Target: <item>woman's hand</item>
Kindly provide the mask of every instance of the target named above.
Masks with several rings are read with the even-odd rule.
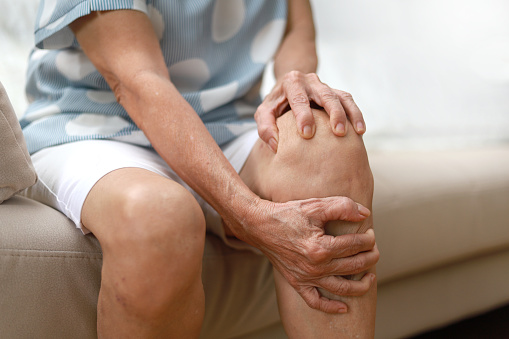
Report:
[[[247,229],[249,234],[236,234],[239,238],[255,246],[267,256],[274,266],[296,290],[310,307],[329,313],[345,313],[348,307],[342,302],[328,299],[320,295],[317,288],[322,288],[336,295],[349,296],[358,296],[366,294],[374,281],[374,273],[367,274],[359,281],[349,280],[338,276],[361,273],[374,266],[380,257],[375,242],[375,238],[372,228],[363,234],[350,234],[338,236],[325,235],[324,224],[331,220],[342,220],[356,222],[366,219],[370,214],[369,210],[346,197],[319,198],[296,201],[291,201],[284,203],[277,203],[261,200],[251,215],[255,220],[248,216],[244,219],[251,224]],[[224,220],[227,225],[229,220]]]
[[[275,152],[277,152],[278,134],[276,119],[290,108],[295,115],[299,134],[306,139],[312,138],[315,132],[315,124],[311,109],[312,102],[319,106],[323,107],[330,117],[330,121],[333,132],[338,136],[344,136],[346,132],[346,118],[350,120],[358,134],[363,134],[365,130],[365,124],[362,114],[349,93],[331,88],[322,82],[315,73],[305,74],[297,71],[293,71],[286,74],[266,97],[255,113],[260,138]]]

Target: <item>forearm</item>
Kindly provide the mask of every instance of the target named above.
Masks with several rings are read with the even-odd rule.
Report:
[[[142,130],[156,150],[180,177],[218,211],[223,218],[229,221],[230,228],[239,238],[244,239],[246,225],[257,224],[248,217],[254,214],[250,211],[260,200],[243,182],[223,154],[195,111],[185,100],[172,83],[156,36],[151,23],[145,14],[137,11],[120,11],[95,12],[74,22],[70,25],[84,51],[105,79],[114,92],[117,100],[126,110],[131,118]]]
[[[135,79],[128,79],[118,87],[117,96],[119,102],[127,111],[134,121],[143,131],[155,149],[177,174],[225,218],[232,218],[238,221],[250,214],[249,210],[260,200],[244,183],[225,157],[207,130],[199,117],[168,79],[151,72],[146,72],[137,75]],[[231,229],[239,238],[243,238],[244,229]],[[239,227],[245,226],[239,223]]]
[[[274,59],[274,72],[276,80],[280,79],[286,74],[291,71],[299,71],[303,73],[312,73],[316,72],[318,60],[317,59],[315,39],[315,31],[311,8],[308,0],[290,0],[289,2],[287,31],[280,47]]]

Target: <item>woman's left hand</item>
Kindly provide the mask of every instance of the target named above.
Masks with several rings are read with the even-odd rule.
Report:
[[[290,108],[295,115],[299,134],[304,138],[308,139],[313,137],[316,129],[314,120],[311,110],[311,101],[324,108],[329,115],[333,133],[338,136],[345,136],[347,129],[346,121],[348,117],[357,134],[363,134],[366,129],[362,113],[354,101],[352,95],[344,91],[333,89],[321,82],[318,76],[314,73],[305,74],[298,71],[293,71],[288,73],[277,83],[258,108],[255,114],[255,119],[257,123],[259,136],[273,151],[277,153],[278,135],[276,119]]]

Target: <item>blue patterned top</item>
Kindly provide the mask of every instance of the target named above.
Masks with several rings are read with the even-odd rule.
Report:
[[[144,134],[132,121],[121,105],[117,103],[113,94],[105,80],[82,51],[68,25],[75,20],[93,11],[127,9],[141,11],[148,16],[160,41],[160,45],[173,83],[198,114],[217,143],[223,145],[254,126],[253,114],[260,103],[259,87],[266,63],[271,60],[279,45],[286,29],[286,0],[65,0],[41,0],[35,27],[35,47],[30,56],[27,78],[27,94],[30,104],[21,122],[30,154],[43,148],[75,141],[91,139],[112,139],[145,146],[151,146]]]

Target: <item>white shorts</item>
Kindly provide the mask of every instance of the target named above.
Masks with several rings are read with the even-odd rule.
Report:
[[[217,212],[176,174],[154,150],[122,142],[107,140],[90,140],[64,144],[44,149],[34,154],[32,160],[39,178],[37,184],[21,193],[29,198],[39,201],[60,211],[73,221],[77,227],[85,234],[90,233],[81,222],[81,213],[84,202],[92,187],[105,175],[115,170],[128,167],[143,168],[175,181],[183,186],[193,194],[204,212],[207,225],[207,231],[217,235],[224,240],[226,244],[234,248],[243,249],[250,246],[236,239],[226,237],[221,218]],[[222,147],[222,151],[233,167],[239,173],[258,138],[257,130],[254,128]]]

